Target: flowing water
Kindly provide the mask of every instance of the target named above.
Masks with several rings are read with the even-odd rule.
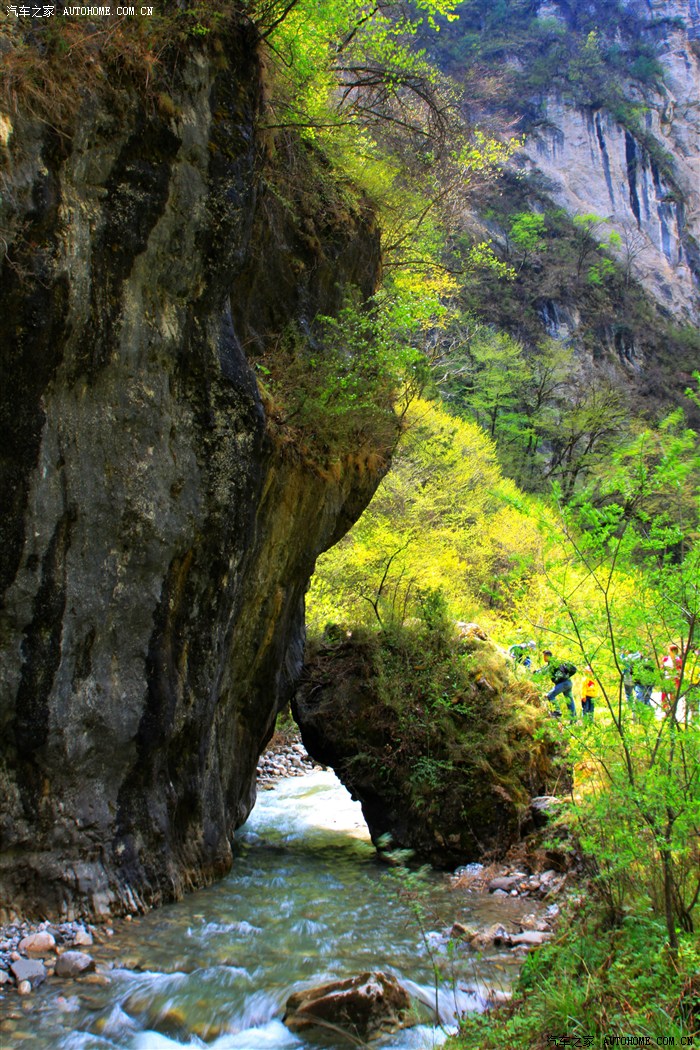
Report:
[[[298,988],[376,968],[395,974],[419,1000],[436,1005],[444,1024],[435,1026],[435,1012],[423,1007],[422,1023],[386,1038],[380,1045],[387,1050],[420,1050],[439,1044],[456,1011],[481,1009],[488,988],[505,989],[516,975],[516,963],[506,948],[480,957],[465,946],[453,951],[446,942],[453,921],[483,926],[499,921],[512,922],[535,907],[531,901],[464,896],[450,889],[446,876],[431,873],[416,904],[399,877],[377,860],[359,809],[331,772],[319,771],[281,781],[273,790],[261,792],[253,814],[238,835],[238,852],[231,875],[217,884],[120,927],[112,942],[89,949],[99,966],[112,965],[107,986],[52,979],[26,999],[7,995],[1,1005],[0,1049],[13,1050],[23,1046],[44,1050],[169,1050],[209,1046],[216,1050],[303,1050],[309,1046],[345,1050],[352,1045],[343,1035],[299,1036],[288,1031],[281,1021],[287,996]]]

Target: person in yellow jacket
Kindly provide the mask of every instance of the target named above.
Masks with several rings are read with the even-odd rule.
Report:
[[[586,666],[581,687],[581,703],[582,715],[591,719],[594,717],[594,699],[598,694],[598,685],[594,677],[590,666]]]

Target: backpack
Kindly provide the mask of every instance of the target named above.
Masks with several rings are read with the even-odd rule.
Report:
[[[577,672],[577,668],[572,663],[564,661],[553,667],[551,671],[551,679],[554,684],[558,684],[563,681],[570,678]]]
[[[558,673],[564,678],[570,678],[578,672],[576,666],[569,662],[562,662],[557,669]]]

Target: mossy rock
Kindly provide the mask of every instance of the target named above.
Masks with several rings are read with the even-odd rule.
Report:
[[[405,848],[438,867],[452,867],[507,848],[518,839],[521,821],[531,797],[551,791],[556,781],[555,746],[547,729],[547,713],[531,680],[514,674],[498,647],[475,631],[439,637],[419,627],[379,634],[357,633],[311,652],[292,708],[311,756],[333,768],[353,796],[359,799],[374,843],[382,848]]]

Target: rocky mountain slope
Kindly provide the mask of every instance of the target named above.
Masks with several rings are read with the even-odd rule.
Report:
[[[694,324],[700,319],[700,55],[691,42],[700,39],[700,14],[694,0],[662,4],[631,0],[628,5],[641,21],[641,31],[651,37],[664,75],[658,84],[645,86],[631,82],[628,86],[628,101],[640,111],[639,130],[631,129],[604,108],[586,106],[561,96],[555,89],[542,99],[542,117],[527,136],[524,150],[527,166],[547,178],[552,199],[573,215],[595,213],[609,220],[610,227],[618,232],[622,240],[617,254],[624,266],[628,259],[633,274],[667,313]],[[566,20],[566,7],[550,3],[541,6],[539,16]]]
[[[484,297],[483,287],[475,292],[471,303],[497,307],[489,317],[531,345],[548,335],[572,344],[601,369],[639,392],[677,403],[700,361],[695,334],[700,316],[700,16],[696,0],[620,0],[611,4],[596,0],[507,0],[495,6],[480,0],[465,0],[458,22],[446,27],[435,56],[464,86],[470,119],[498,135],[516,136],[523,142],[498,190],[486,192],[467,220],[477,237],[489,236],[500,254],[515,263],[518,275],[510,306],[501,308],[496,296]],[[585,222],[618,273],[589,273],[543,251],[530,254],[524,263],[509,237],[512,217],[525,211],[548,216],[550,238],[563,236],[563,217]],[[582,227],[572,226],[571,238],[580,238]],[[534,310],[537,324],[527,325]]]

